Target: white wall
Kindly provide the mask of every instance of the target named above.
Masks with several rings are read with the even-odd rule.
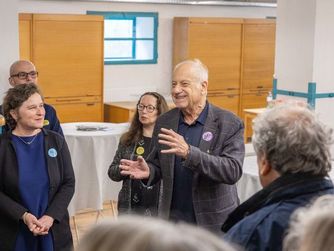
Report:
[[[300,0],[278,0],[277,16],[276,39],[275,76],[278,80],[278,88],[293,91],[307,92],[308,88],[308,82],[312,81],[313,71],[314,34],[315,30],[315,0],[306,1]]]
[[[327,93],[329,92],[334,93],[334,31],[332,25],[334,22],[334,0],[323,0],[321,1],[317,1],[316,11],[315,34],[315,46],[313,68],[314,66],[313,80],[317,85],[317,93]],[[334,130],[334,116],[333,112],[334,102],[334,98],[327,98],[325,99],[317,99],[316,104],[316,111],[320,114],[320,118],[327,124],[330,124]],[[334,144],[332,153],[334,159]]]
[[[8,81],[9,73],[9,67],[11,63],[18,59],[19,54],[18,39],[18,15],[17,17],[18,1],[16,0],[11,0],[9,1],[0,1],[0,32],[1,36],[0,43],[0,99],[2,104],[2,98],[4,93],[9,87]]]
[[[57,1],[19,0],[19,12],[44,13],[60,13],[85,14],[87,10],[96,11],[134,11],[159,12],[158,43],[158,64],[150,65],[106,65],[104,71],[104,102],[113,101],[136,100],[140,94],[147,90],[158,91],[169,96],[169,91],[171,79],[172,63],[172,20],[174,16],[233,17],[246,17],[263,18],[267,16],[276,16],[276,8],[252,7],[203,6],[177,5],[155,4],[140,4],[99,2]]]
[[[275,67],[275,74],[278,79],[278,88],[287,90],[307,92],[308,88],[308,82],[316,82],[317,93],[334,93],[334,76],[333,72],[334,66],[333,62],[334,54],[334,31],[331,24],[334,22],[334,0],[279,0],[277,10],[276,54]],[[334,129],[334,118],[333,114],[334,98],[325,98],[321,99],[316,99],[316,111],[322,121]],[[334,144],[332,147],[332,155],[334,158]]]

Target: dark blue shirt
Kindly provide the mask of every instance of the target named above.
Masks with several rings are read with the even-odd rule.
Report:
[[[19,190],[23,206],[38,219],[45,214],[48,204],[49,178],[44,150],[44,136],[41,132],[36,135],[29,137],[20,137],[13,135],[13,141],[17,157],[19,178]],[[19,232],[16,241],[14,251],[53,251],[53,242],[51,232],[49,234],[41,236],[34,236],[22,221],[20,221]]]
[[[45,113],[44,125],[43,128],[51,130],[56,132],[63,136],[64,136],[63,133],[59,120],[57,116],[56,111],[52,106],[44,103]]]
[[[191,223],[196,223],[195,215],[193,205],[192,191],[193,171],[185,166],[182,158],[178,156],[175,157],[174,174],[174,181],[172,199],[170,218],[172,220],[179,221],[183,221]],[[204,125],[207,117],[208,111],[208,103],[205,107],[197,119],[189,126],[184,120],[183,114],[181,112],[178,128],[178,134],[182,135],[187,143],[193,146],[198,147],[201,139]]]

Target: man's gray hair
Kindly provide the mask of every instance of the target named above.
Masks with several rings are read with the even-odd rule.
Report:
[[[198,75],[199,81],[201,82],[206,81],[204,82],[208,82],[208,70],[207,66],[202,63],[199,59],[187,59],[189,60],[185,60],[177,64],[174,68],[173,72],[174,72],[181,66],[187,64],[191,64],[192,66],[196,71]]]
[[[306,107],[290,104],[284,104],[267,110],[262,114],[255,118],[253,126],[253,136],[252,140],[254,148],[258,156],[264,156],[272,167],[281,175],[289,173],[310,173],[316,175],[326,175],[331,169],[331,161],[330,146],[333,142],[332,137],[332,130],[319,121],[315,113]]]

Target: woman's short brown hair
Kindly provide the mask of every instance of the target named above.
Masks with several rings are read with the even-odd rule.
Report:
[[[6,93],[6,94],[3,100],[2,111],[6,121],[6,123],[11,130],[12,130],[16,127],[17,123],[10,113],[11,110],[15,110],[19,109],[24,102],[29,99],[29,97],[36,93],[38,93],[42,98],[43,99],[41,92],[38,87],[34,84],[30,83],[32,84],[21,84],[9,89]]]

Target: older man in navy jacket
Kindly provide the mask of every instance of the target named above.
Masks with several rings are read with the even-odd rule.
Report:
[[[331,129],[326,128],[316,117],[314,113],[305,107],[293,105],[283,105],[270,109],[256,118],[253,126],[254,132],[252,143],[257,154],[259,173],[261,183],[264,188],[242,204],[229,216],[222,229],[226,232],[225,239],[240,245],[248,251],[278,251],[282,250],[282,244],[285,232],[288,227],[290,217],[294,210],[307,204],[317,197],[324,194],[330,194],[334,192],[332,182],[328,176],[331,166],[330,145],[332,140]]]

